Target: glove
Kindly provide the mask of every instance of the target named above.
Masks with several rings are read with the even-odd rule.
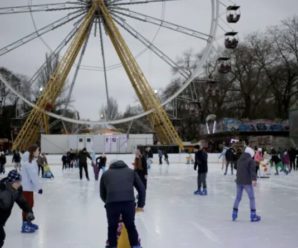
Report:
[[[40,188],[38,191],[38,194],[42,194],[43,192],[42,188],[41,190]]]
[[[27,213],[26,219],[28,219],[26,220],[30,222],[33,221],[35,219],[34,214],[32,212],[28,212],[30,213]]]

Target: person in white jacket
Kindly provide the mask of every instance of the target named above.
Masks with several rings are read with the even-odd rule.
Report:
[[[40,151],[38,146],[36,145],[31,145],[25,153],[23,154],[21,164],[22,188],[23,186],[23,195],[26,200],[31,208],[33,208],[34,202],[34,192],[38,192],[40,194],[44,193],[43,192],[40,182],[39,183],[38,170],[37,159],[39,155]],[[38,225],[34,224],[31,222],[27,222],[27,213],[23,212],[23,220],[22,231],[26,229],[31,228],[32,230],[36,230],[38,229]]]

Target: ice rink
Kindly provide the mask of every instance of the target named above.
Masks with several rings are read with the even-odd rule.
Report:
[[[160,166],[156,163],[157,155],[155,155],[155,162],[149,173],[147,196],[145,212],[137,214],[136,219],[137,228],[144,248],[256,248],[298,248],[297,232],[298,228],[298,172],[293,172],[289,175],[272,176],[268,179],[259,179],[258,184],[255,190],[257,207],[257,212],[262,216],[262,221],[258,223],[250,223],[248,201],[245,192],[239,210],[239,219],[235,222],[231,221],[232,206],[235,196],[235,176],[228,175],[224,177],[217,155],[210,155],[209,171],[207,179],[208,187],[208,196],[196,196],[192,194],[196,187],[196,173],[191,165],[185,165],[185,155],[170,155],[170,166],[164,165]],[[40,229],[33,234],[21,234],[21,212],[16,204],[5,228],[7,236],[4,248],[104,248],[107,235],[107,226],[104,205],[99,196],[99,182],[94,181],[92,167],[89,165],[90,182],[85,179],[80,182],[78,169],[71,169],[62,171],[60,162],[61,156],[48,156],[48,160],[55,177],[54,179],[41,179],[44,191],[43,195],[35,194],[35,204],[34,211],[36,218],[35,222],[39,225]],[[131,165],[134,155],[107,155],[108,161],[116,157],[123,160]],[[8,157],[8,161],[12,160]]]

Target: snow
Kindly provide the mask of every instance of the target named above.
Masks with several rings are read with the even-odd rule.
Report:
[[[239,209],[239,219],[235,222],[231,221],[232,207],[236,191],[234,180],[235,176],[228,175],[224,177],[221,168],[221,164],[217,159],[217,155],[209,155],[209,171],[207,179],[208,189],[208,196],[196,196],[192,194],[196,187],[196,173],[191,165],[185,165],[185,154],[179,155],[169,154],[171,164],[159,166],[156,162],[158,158],[155,154],[155,162],[150,171],[147,194],[147,201],[144,212],[136,214],[136,224],[144,248],[195,248],[199,247],[210,248],[266,248],[297,247],[297,239],[296,235],[298,216],[298,173],[294,172],[289,175],[272,176],[268,179],[260,179],[255,190],[257,211],[262,216],[262,221],[258,223],[250,223],[249,218],[249,205],[245,192]],[[4,247],[9,248],[15,247],[24,248],[92,248],[105,247],[107,224],[104,205],[99,197],[99,182],[94,181],[92,169],[89,165],[90,182],[85,179],[80,182],[78,169],[71,169],[63,171],[60,163],[61,155],[52,155],[47,158],[55,176],[54,180],[46,179],[41,179],[44,191],[43,195],[35,194],[35,203],[34,212],[36,217],[35,221],[41,228],[33,234],[24,234],[20,233],[21,225],[21,212],[16,204],[5,228],[7,236]],[[115,158],[122,159],[130,165],[133,160],[133,155],[108,155],[108,160]]]

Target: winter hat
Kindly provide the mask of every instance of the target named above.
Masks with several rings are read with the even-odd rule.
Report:
[[[253,149],[252,148],[247,146],[248,147],[246,147],[244,152],[247,153],[253,158],[255,153]]]
[[[13,182],[17,181],[21,181],[21,175],[16,171],[18,170],[11,170],[8,174],[7,178],[7,182],[13,183]]]

